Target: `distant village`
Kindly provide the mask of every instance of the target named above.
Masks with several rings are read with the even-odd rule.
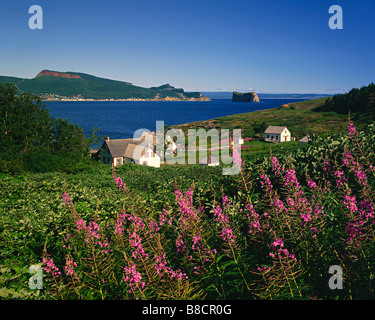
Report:
[[[157,168],[161,166],[161,155],[156,152],[157,136],[155,132],[146,132],[145,130],[139,139],[110,139],[108,136],[99,150],[90,150],[91,156],[99,160],[104,164],[112,165],[113,167],[122,165],[130,162],[141,165],[149,166]],[[296,140],[292,135],[288,128],[284,126],[270,126],[265,130],[263,139],[265,142],[274,143],[282,143]],[[221,163],[214,157],[209,155],[199,162],[200,165],[209,166],[217,166]],[[177,150],[177,145],[168,135],[165,140],[168,144],[168,150],[173,153]],[[304,136],[299,142],[299,144],[310,143],[311,141],[310,136]],[[245,140],[251,140],[251,138],[240,138],[238,142],[239,145],[243,145]],[[196,148],[190,149],[187,151],[198,151]]]

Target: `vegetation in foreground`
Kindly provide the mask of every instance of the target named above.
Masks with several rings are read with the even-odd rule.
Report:
[[[298,150],[290,154],[275,154],[250,161],[237,159],[237,165],[242,167],[241,175],[224,177],[218,168],[177,166],[158,169],[128,166],[107,173],[74,175],[48,174],[19,177],[4,176],[1,180],[0,235],[1,254],[0,295],[5,298],[60,299],[355,299],[374,298],[374,192],[375,182],[374,155],[375,125],[371,124],[361,133],[349,122],[347,133],[331,134],[324,138],[316,136],[307,150]],[[30,264],[43,267],[43,289],[31,290],[28,286]],[[343,273],[343,289],[331,290],[328,285],[330,266],[341,266]]]

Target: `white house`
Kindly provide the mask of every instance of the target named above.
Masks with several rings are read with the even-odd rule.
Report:
[[[152,144],[144,145],[143,140],[124,139],[120,139],[110,140],[108,137],[104,142],[102,147],[100,151],[100,158],[102,163],[106,164],[110,164],[114,166],[122,165],[127,162],[133,162],[137,164],[145,165],[155,167],[160,167],[160,157],[155,151]]]
[[[268,142],[284,142],[291,141],[291,134],[287,127],[283,126],[269,126],[266,130],[264,134],[264,140]]]

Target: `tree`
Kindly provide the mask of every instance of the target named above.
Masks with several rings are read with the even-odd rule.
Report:
[[[82,158],[88,154],[88,150],[87,141],[81,127],[68,122],[68,120],[64,119],[52,119],[52,149],[53,153],[63,155],[78,160]]]
[[[48,147],[51,141],[50,137],[51,119],[49,111],[39,97],[24,93],[21,95],[17,95],[17,88],[11,84],[8,83],[4,85],[0,84],[0,152],[8,154],[12,156],[18,156],[30,152],[33,147]]]
[[[51,117],[49,111],[40,97],[24,93],[17,95],[17,88],[13,85],[8,83],[4,85],[0,84],[0,171],[11,172],[12,167],[22,168],[28,171],[37,172],[46,172],[56,170],[62,170],[67,166],[72,167],[82,159],[89,155],[89,148],[91,143],[95,142],[95,130],[89,139],[86,138],[81,127],[70,123],[65,119],[55,119]]]

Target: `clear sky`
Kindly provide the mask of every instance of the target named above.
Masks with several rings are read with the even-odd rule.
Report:
[[[68,0],[0,0],[0,74],[28,78],[32,78],[43,69],[82,72],[102,77],[125,81],[147,87],[169,83],[176,87],[181,87],[188,91],[244,91],[251,88],[260,93],[334,93],[375,82],[375,0],[346,1],[322,0],[188,0],[108,0],[104,1]],[[27,24],[31,16],[28,12],[30,5],[40,5],[43,10],[43,30],[31,30]],[[330,5],[340,5],[343,10],[343,30],[331,30],[327,24],[331,16],[328,12]]]

